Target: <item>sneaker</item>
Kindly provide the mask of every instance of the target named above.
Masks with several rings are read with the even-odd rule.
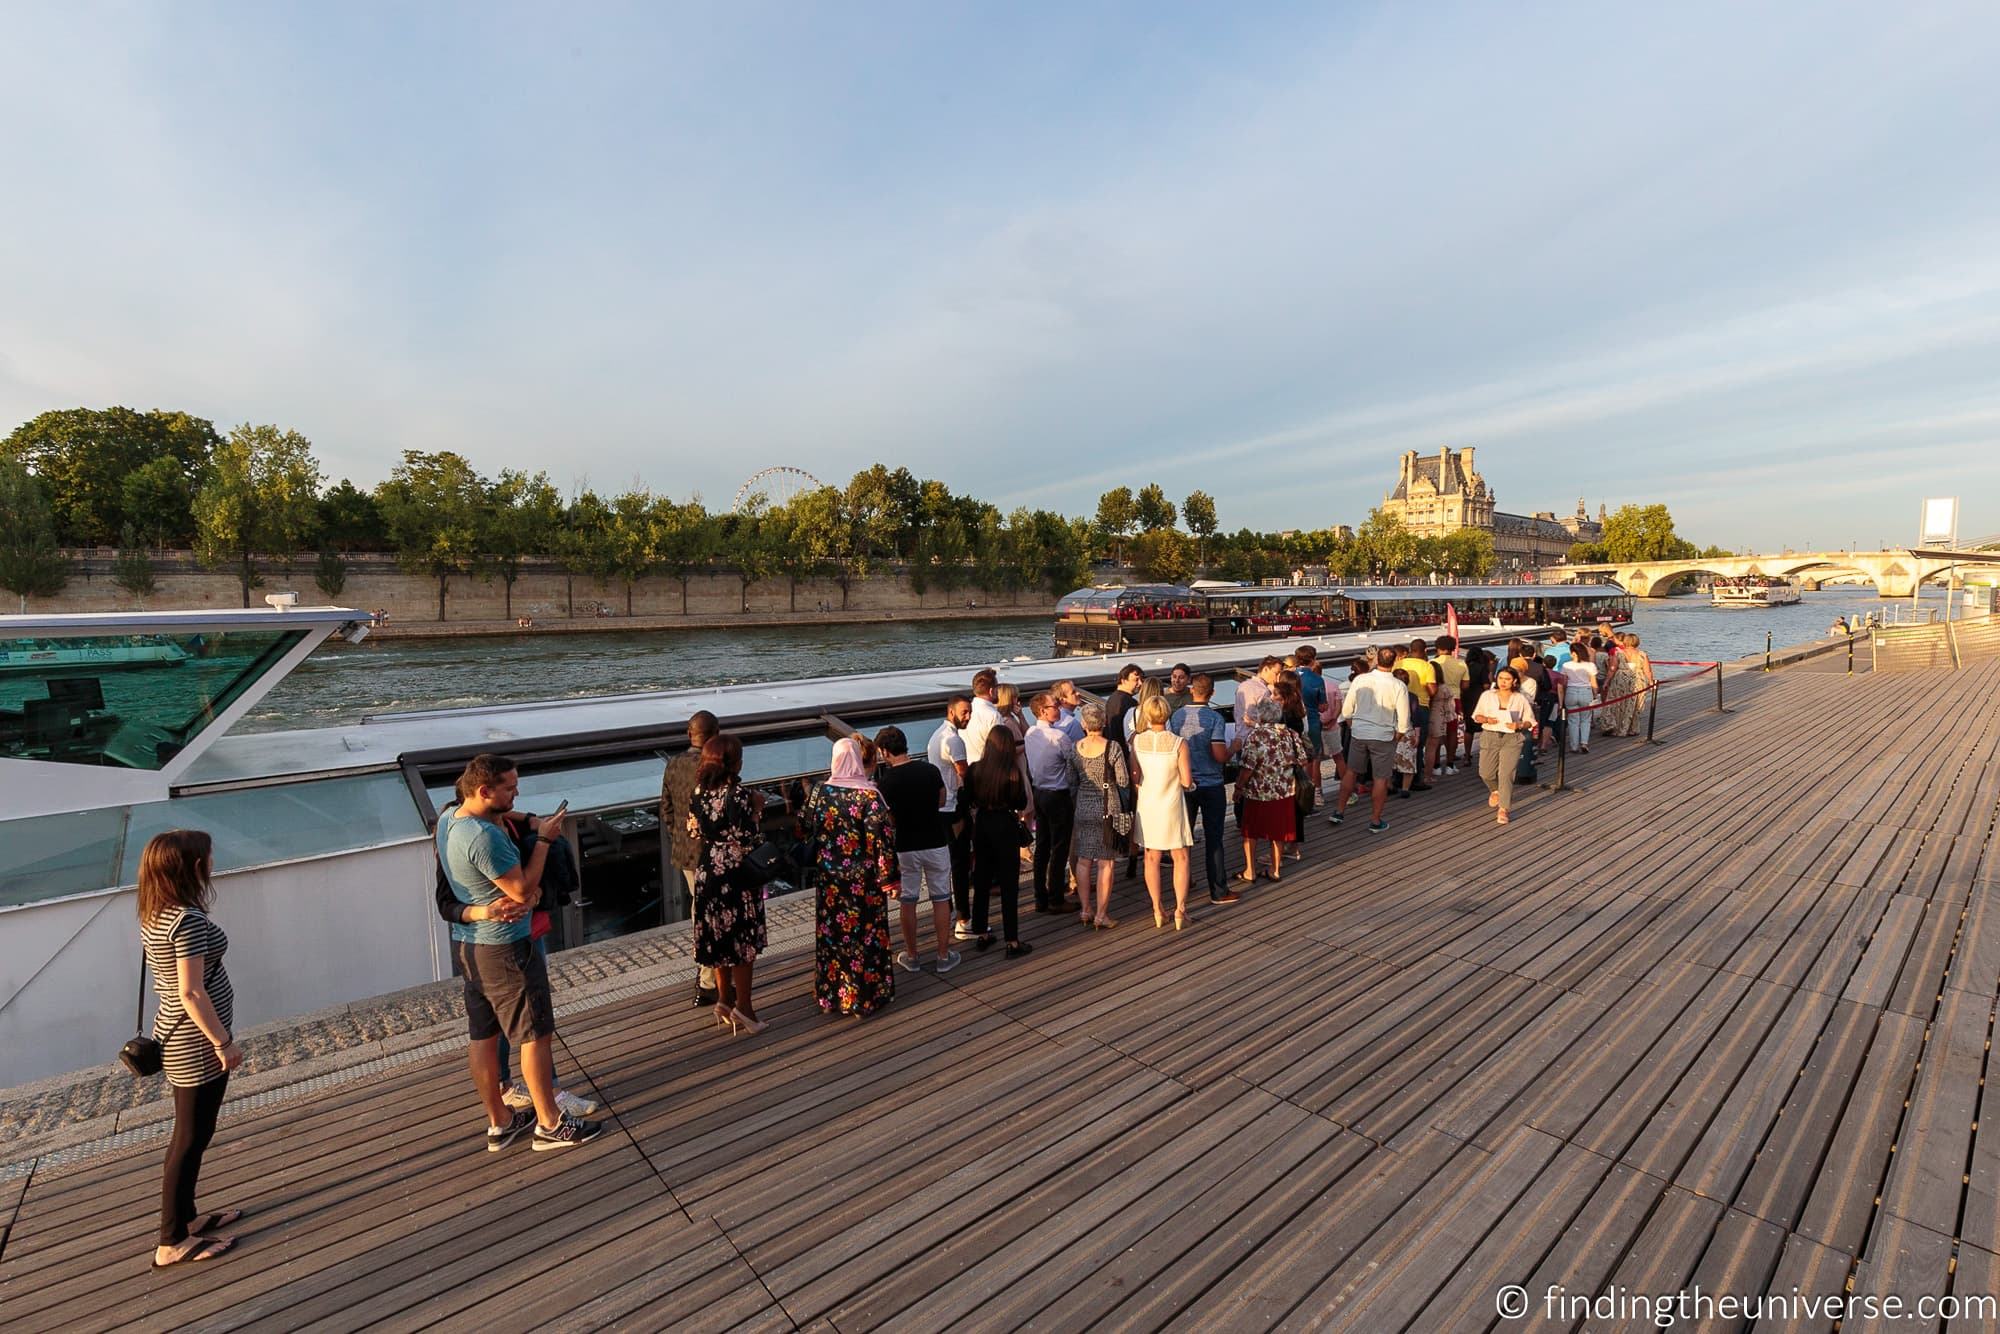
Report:
[[[922,971],[922,964],[918,957],[906,950],[897,953],[895,960],[897,966],[906,972],[917,973]]]
[[[506,1126],[488,1125],[486,1132],[486,1147],[488,1152],[499,1152],[520,1136],[536,1126],[536,1118],[532,1110],[516,1110]]]
[[[556,1102],[560,1112],[566,1116],[579,1119],[599,1115],[603,1112],[604,1108],[597,1100],[583,1095],[578,1095],[566,1090],[558,1090],[556,1097]]]
[[[957,940],[970,940],[975,937],[968,921],[956,921],[953,927],[953,937]]]
[[[603,1122],[580,1120],[565,1114],[554,1129],[535,1126],[532,1147],[533,1151],[548,1151],[580,1146],[598,1137],[603,1132]]]
[[[1344,817],[1342,813],[1338,812],[1334,812],[1327,816],[1327,823],[1330,825],[1339,825],[1343,823]]]
[[[510,1109],[532,1109],[533,1105],[532,1097],[521,1082],[510,1083],[503,1091],[502,1096],[503,1103]]]
[[[1457,767],[1452,765],[1446,765],[1442,771],[1445,776],[1456,776],[1459,771]]]
[[[1240,902],[1240,897],[1234,890],[1225,890],[1219,893],[1211,893],[1209,902],[1219,905],[1228,905]]]
[[[935,960],[935,971],[941,975],[950,971],[960,963],[962,957],[958,951],[953,950]]]
[[[1371,822],[1368,827],[1370,834],[1378,834],[1386,832],[1389,827],[1389,823],[1385,819]]]

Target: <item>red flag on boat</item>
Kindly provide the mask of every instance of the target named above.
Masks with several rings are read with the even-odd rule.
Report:
[[[1456,641],[1459,636],[1459,626],[1458,619],[1454,604],[1448,602],[1446,614],[1445,623],[1447,634]]]

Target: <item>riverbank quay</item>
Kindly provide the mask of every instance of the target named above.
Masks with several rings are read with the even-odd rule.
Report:
[[[1177,934],[1143,926],[1135,883],[1121,882],[1118,931],[1085,934],[1067,917],[1026,916],[1027,960],[973,954],[948,977],[898,975],[899,1000],[869,1021],[823,1020],[810,1004],[810,939],[775,940],[758,973],[766,1034],[733,1040],[687,1004],[686,974],[564,1017],[560,1068],[614,1108],[606,1139],[569,1155],[484,1154],[461,1053],[436,1053],[250,1106],[228,1105],[205,1171],[204,1206],[247,1208],[237,1252],[215,1265],[155,1276],[146,1269],[161,1140],[78,1146],[0,1182],[0,1322],[11,1328],[326,1326],[793,1328],[1015,1327],[1460,1329],[1489,1326],[1497,1289],[1722,1293],[1979,1294],[2000,1288],[2000,1121],[1979,1115],[2000,961],[2000,864],[1992,821],[2000,790],[2000,663],[1925,681],[1817,670],[1729,673],[1726,714],[1700,685],[1662,693],[1657,746],[1621,739],[1595,746],[1565,794],[1524,793],[1503,829],[1465,774],[1394,810],[1388,835],[1312,820],[1304,864]]]
[[[467,637],[672,631],[678,629],[737,629],[824,625],[859,625],[1004,619],[1053,620],[1056,607],[1051,603],[1014,605],[981,603],[947,608],[776,611],[666,615],[611,616],[571,619],[528,618],[528,624],[506,619],[458,621],[391,620],[371,628],[371,639],[446,639]]]

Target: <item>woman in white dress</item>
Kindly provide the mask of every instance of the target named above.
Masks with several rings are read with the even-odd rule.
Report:
[[[1142,728],[1132,742],[1139,778],[1136,808],[1136,831],[1145,854],[1145,880],[1157,928],[1167,925],[1162,903],[1161,858],[1163,853],[1172,857],[1175,895],[1175,930],[1187,926],[1187,902],[1190,883],[1189,848],[1193,840],[1183,794],[1194,786],[1185,744],[1179,736],[1166,730],[1171,711],[1166,700],[1157,693],[1138,707]]]

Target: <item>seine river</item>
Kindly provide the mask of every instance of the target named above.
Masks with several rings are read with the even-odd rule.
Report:
[[[352,723],[368,713],[854,673],[886,669],[1003,662],[1018,657],[1047,657],[1052,651],[1050,626],[1035,620],[970,620],[886,625],[784,627],[371,641],[355,647],[336,642],[314,654],[238,726],[244,732]],[[1806,594],[1799,605],[1769,609],[1715,609],[1698,597],[1639,602],[1635,627],[1654,658],[1729,661],[1763,651],[1767,630],[1778,647],[1823,636],[1836,614],[1861,615],[1889,607],[1865,588],[1837,588]],[[1927,592],[1926,602],[1942,602],[1942,594]]]

